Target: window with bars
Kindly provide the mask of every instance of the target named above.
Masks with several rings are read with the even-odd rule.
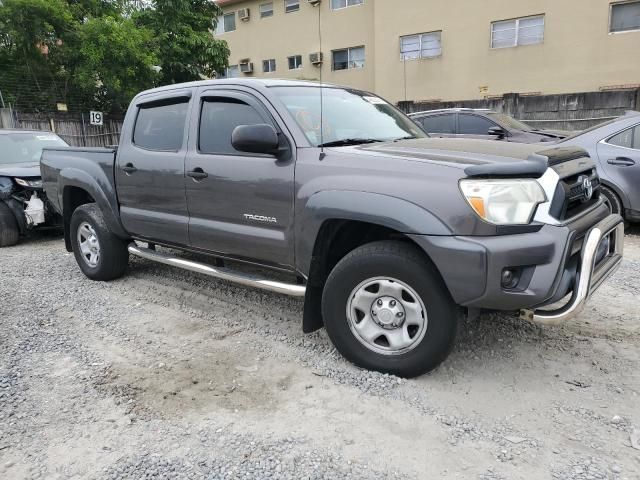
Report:
[[[342,70],[363,68],[365,64],[365,47],[356,47],[337,50],[333,51],[333,70]]]
[[[267,2],[269,3],[264,3],[259,6],[260,18],[263,18],[272,17],[274,13],[273,6],[273,2]]]
[[[275,72],[276,70],[276,60],[274,59],[269,59],[267,60],[263,60],[263,71],[264,73],[268,73]]]
[[[422,58],[431,58],[439,56],[442,54],[441,36],[441,31],[405,36],[400,38],[401,60],[410,60]]]
[[[543,43],[544,37],[544,15],[533,16],[501,21],[492,22],[491,27],[491,48],[503,48]]]
[[[626,2],[613,3],[611,6],[610,25],[610,32],[622,32],[636,30],[640,30],[640,1],[628,1]]]
[[[285,13],[289,13],[298,11],[300,8],[300,1],[298,0],[284,0],[285,8]]]
[[[360,5],[363,4],[364,0],[331,0],[331,8],[334,10],[340,9],[352,6]]]
[[[289,70],[293,70],[302,68],[302,56],[300,55],[294,55],[296,56],[292,56],[288,57],[288,62]]]

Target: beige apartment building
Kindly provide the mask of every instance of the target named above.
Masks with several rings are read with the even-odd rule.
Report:
[[[464,100],[498,96],[508,93],[535,94],[568,93],[640,87],[640,0],[613,1],[607,0],[222,0],[217,0],[225,14],[219,19],[216,37],[227,41],[231,51],[229,76],[320,80],[373,91],[391,101]]]

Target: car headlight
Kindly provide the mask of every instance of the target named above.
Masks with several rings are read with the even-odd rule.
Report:
[[[507,225],[526,224],[530,223],[538,205],[547,201],[544,190],[536,180],[530,179],[462,179],[460,183],[460,188],[467,201],[473,209],[483,220],[496,225]]]
[[[24,187],[38,188],[42,188],[43,184],[42,185],[42,181],[40,178],[34,179],[27,179],[15,178],[16,183]]]

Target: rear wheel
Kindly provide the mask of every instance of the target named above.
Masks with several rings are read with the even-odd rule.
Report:
[[[2,201],[0,201],[0,247],[5,247],[15,245],[19,239],[19,231],[17,222],[15,216],[8,206]]]
[[[448,355],[454,343],[459,321],[459,312],[436,269],[418,248],[413,245],[396,241],[383,241],[362,246],[351,252],[338,263],[329,276],[323,293],[322,310],[326,329],[332,341],[344,357],[357,365],[370,369],[405,377],[413,377],[428,372],[440,364]]]
[[[87,204],[79,207],[74,211],[71,220],[71,238],[74,255],[81,270],[89,279],[107,281],[122,277],[128,265],[128,252],[126,243],[109,231],[101,212],[95,204]]]

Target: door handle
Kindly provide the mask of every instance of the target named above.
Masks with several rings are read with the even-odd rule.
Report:
[[[196,181],[200,181],[208,177],[208,175],[202,168],[198,167],[193,170],[188,172],[187,173],[187,177],[188,176],[192,178]]]
[[[132,163],[128,163],[121,169],[126,173],[124,174],[130,175],[136,172],[138,170],[137,169]]]
[[[617,157],[614,159],[609,159],[607,162],[608,164],[618,166],[631,166],[635,165],[636,162],[632,159],[627,157]]]

